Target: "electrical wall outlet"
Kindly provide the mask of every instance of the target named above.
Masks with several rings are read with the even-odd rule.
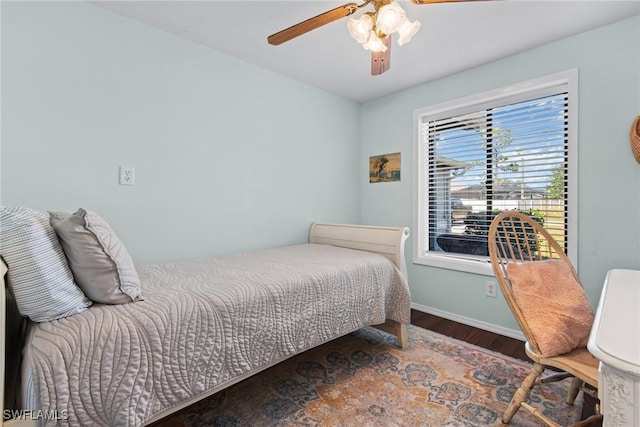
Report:
[[[120,166],[120,170],[119,181],[120,185],[126,185],[133,186],[135,183],[135,168],[130,166]]]
[[[485,284],[485,296],[488,297],[496,298],[497,296],[497,282],[493,281],[486,281]]]

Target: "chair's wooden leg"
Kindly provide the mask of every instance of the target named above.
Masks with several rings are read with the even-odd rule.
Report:
[[[537,379],[542,373],[545,367],[538,363],[534,363],[530,372],[524,380],[514,395],[502,418],[502,423],[508,424],[520,407],[522,402],[524,402],[529,394]]]
[[[530,405],[526,402],[522,402],[521,405],[537,418],[539,420],[549,427],[561,427],[560,425],[551,419],[544,415],[541,410]]]
[[[572,380],[568,393],[567,400],[567,404],[569,405],[573,405],[578,394],[583,384],[583,380],[582,382],[578,377],[574,377]]]
[[[603,420],[603,416],[598,414],[596,415],[592,415],[586,419],[579,422],[575,424],[572,424],[571,427],[583,427],[596,424],[602,425]]]

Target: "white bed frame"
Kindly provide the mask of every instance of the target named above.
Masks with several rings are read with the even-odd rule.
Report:
[[[312,223],[309,235],[309,242],[367,251],[382,254],[393,262],[405,277],[407,277],[406,261],[404,251],[405,242],[409,235],[409,229],[405,227],[386,227],[342,224]],[[36,421],[26,414],[20,419],[5,420],[4,403],[5,358],[6,344],[6,300],[5,275],[7,271],[7,265],[0,258],[0,273],[2,284],[0,291],[0,343],[0,407],[1,413],[0,426],[22,427],[27,426],[37,426]],[[407,326],[388,319],[384,324],[373,326],[396,336],[400,347],[404,348],[408,345]],[[176,409],[181,409],[195,402],[190,402]],[[153,419],[148,422],[158,421]],[[238,378],[239,381],[245,378]]]

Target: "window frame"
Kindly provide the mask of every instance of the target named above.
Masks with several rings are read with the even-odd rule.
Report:
[[[428,200],[429,196],[428,185],[429,168],[428,161],[420,161],[428,158],[429,143],[421,141],[420,123],[424,117],[433,120],[464,114],[546,95],[553,90],[566,91],[568,98],[567,148],[568,152],[567,173],[567,254],[575,269],[578,270],[578,237],[577,232],[578,182],[577,178],[578,146],[578,69],[573,69],[537,78],[414,110],[413,118],[414,132],[413,155],[414,159],[413,224],[414,233],[413,244],[413,264],[424,265],[484,275],[494,276],[489,257],[440,252],[428,250],[429,222]]]

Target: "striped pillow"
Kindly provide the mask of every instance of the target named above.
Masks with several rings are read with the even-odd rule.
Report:
[[[48,217],[42,213],[31,209],[19,207],[15,208],[0,207],[0,254],[8,265],[8,282],[21,315],[27,317],[36,322],[45,322],[65,317],[85,311],[92,303],[75,283],[63,251],[55,232],[50,225]]]

